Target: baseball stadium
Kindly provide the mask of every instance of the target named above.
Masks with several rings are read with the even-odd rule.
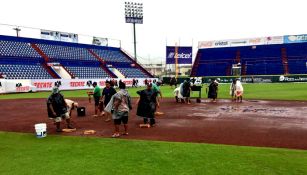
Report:
[[[137,46],[142,48],[142,42],[136,42],[136,24],[143,25],[143,2],[122,2],[125,22],[133,25],[133,45],[126,46],[123,38],[100,37],[69,32],[61,32],[61,28],[53,30],[0,23],[0,174],[6,175],[15,174],[182,174],[307,174],[307,34],[289,34],[259,37],[203,40],[197,38],[197,47],[193,44],[181,46],[180,42],[163,45],[163,65],[157,68],[142,56],[137,55]]]

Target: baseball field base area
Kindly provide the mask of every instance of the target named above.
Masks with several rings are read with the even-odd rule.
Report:
[[[53,121],[47,118],[46,101],[48,93],[19,94],[1,95],[0,106],[1,111],[0,118],[0,174],[307,174],[307,101],[307,97],[303,91],[307,88],[307,84],[245,84],[245,97],[242,103],[237,103],[230,101],[228,93],[229,85],[220,85],[219,94],[220,99],[214,104],[204,97],[200,103],[196,103],[193,98],[191,105],[178,103],[172,97],[173,88],[167,87],[161,88],[165,95],[158,110],[164,114],[156,116],[156,126],[151,128],[139,128],[143,118],[136,116],[136,89],[129,89],[133,103],[133,108],[129,116],[129,135],[114,139],[111,137],[114,127],[112,122],[105,122],[105,117],[92,117],[94,106],[87,98],[84,91],[63,92],[65,97],[76,101],[86,108],[86,117],[78,117],[75,110],[72,114],[72,121],[77,130],[69,133],[56,133]],[[47,138],[36,138],[34,126],[37,123],[47,123]],[[88,136],[83,133],[87,130],[94,130],[97,132]],[[260,98],[254,98],[256,93]],[[271,93],[275,91],[276,97]],[[61,127],[65,127],[64,121]],[[32,94],[34,98],[29,98]]]

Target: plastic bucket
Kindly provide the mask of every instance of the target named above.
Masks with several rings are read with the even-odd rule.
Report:
[[[38,123],[40,124],[36,124],[34,125],[36,133],[36,137],[39,138],[43,138],[47,136],[47,132],[46,130],[47,128],[46,123]]]

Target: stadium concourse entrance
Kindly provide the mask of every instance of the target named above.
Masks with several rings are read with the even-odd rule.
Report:
[[[232,65],[231,74],[233,76],[241,76],[241,65],[239,62],[238,64],[234,64]]]
[[[72,75],[70,75],[70,73],[59,63],[47,63],[47,67],[48,65],[57,75],[58,76],[64,79],[72,79]]]

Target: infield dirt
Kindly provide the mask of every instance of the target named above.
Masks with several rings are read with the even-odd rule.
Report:
[[[208,101],[204,100],[200,103],[193,102],[191,105],[177,103],[172,99],[162,99],[161,106],[157,111],[165,113],[156,117],[157,125],[152,128],[140,128],[139,126],[142,122],[142,118],[136,116],[136,107],[135,103],[136,99],[133,99],[133,109],[130,113],[129,120],[129,135],[120,137],[128,139],[153,140],[187,142],[208,143],[251,146],[274,147],[300,149],[307,149],[307,102],[301,101],[267,101],[251,100],[240,103],[235,103],[228,100],[220,100],[216,103],[212,103]],[[0,100],[0,130],[18,132],[34,133],[34,124],[39,123],[47,123],[47,128],[48,134],[86,136],[82,133],[86,130],[94,130],[97,132],[90,136],[107,137],[111,137],[113,130],[113,123],[104,121],[106,117],[91,117],[94,111],[94,107],[93,103],[89,103],[87,98],[71,98],[79,103],[80,106],[86,107],[86,117],[77,117],[75,110],[72,114],[72,119],[77,131],[69,133],[56,133],[52,120],[48,119],[46,107],[46,99],[32,99]],[[62,127],[66,126],[63,120]]]

